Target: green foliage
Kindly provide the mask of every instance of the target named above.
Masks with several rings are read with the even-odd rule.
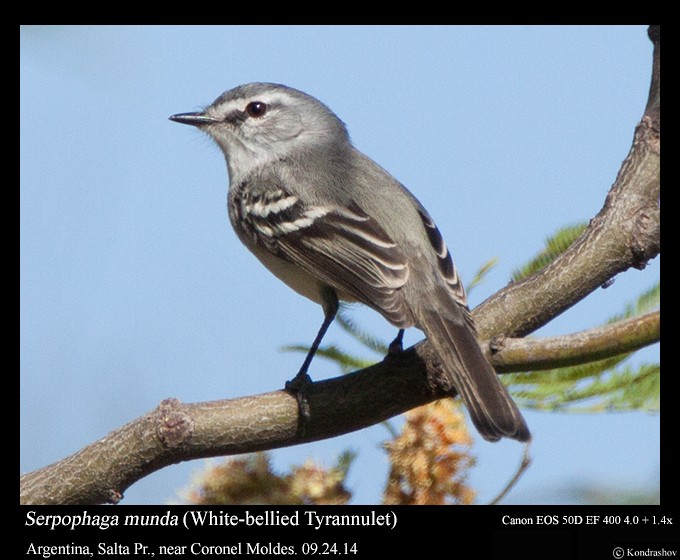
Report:
[[[504,376],[504,380],[514,388],[513,393],[520,405],[530,408],[545,410],[577,412],[591,412],[631,410],[658,411],[660,406],[660,364],[642,364],[636,367],[623,363],[634,353],[624,353],[619,355],[577,366],[548,370],[513,374]],[[658,306],[660,301],[660,285],[657,284],[639,296],[634,303],[626,305],[622,312],[609,319],[608,324],[650,311]]]
[[[374,361],[359,358],[351,355],[343,351],[334,345],[328,345],[318,349],[315,357],[324,357],[337,363],[343,373],[348,373],[352,371],[365,368],[373,364]],[[282,350],[287,351],[299,352],[305,354],[309,351],[309,347],[302,345],[290,345],[282,348]]]
[[[479,285],[484,281],[485,277],[498,262],[498,258],[494,257],[482,265],[473,278],[467,286],[466,290],[468,294],[471,293],[474,288]]]
[[[660,303],[660,284],[657,282],[656,284],[646,291],[639,295],[635,302],[626,305],[622,313],[616,315],[610,318],[608,323],[612,323],[648,312],[659,307]]]
[[[612,363],[621,362],[629,356],[625,355],[573,367],[511,375],[508,381],[514,388],[512,392],[520,406],[543,410],[584,413],[589,412],[639,410],[654,412],[659,411],[660,377],[660,366],[656,364],[643,364],[635,367],[625,364],[615,368]]]
[[[337,464],[335,468],[338,472],[342,474],[343,480],[348,474],[350,468],[357,456],[357,452],[351,449],[346,449],[339,455],[338,459]]]
[[[384,356],[388,350],[388,344],[378,339],[360,327],[350,316],[347,312],[348,307],[343,305],[340,309],[337,318],[337,320],[341,327],[365,346],[380,355]]]
[[[587,226],[586,222],[568,226],[562,228],[556,233],[547,239],[545,243],[545,248],[535,257],[522,267],[513,272],[512,277],[512,281],[516,282],[537,272],[552,262],[569,247],[584,230]]]

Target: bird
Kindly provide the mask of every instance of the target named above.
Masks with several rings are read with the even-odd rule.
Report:
[[[239,239],[272,273],[298,293],[322,306],[324,320],[298,374],[285,387],[300,392],[311,382],[307,371],[322,339],[337,313],[340,301],[359,302],[375,310],[399,330],[391,349],[400,348],[404,329],[414,327],[423,331],[436,353],[447,378],[461,398],[477,431],[489,442],[505,437],[525,442],[532,438],[523,416],[482,351],[468,306],[466,293],[441,232],[426,209],[406,187],[352,144],[346,124],[324,103],[304,92],[282,84],[255,82],[228,89],[201,111],[170,115],[172,121],[197,127],[215,141],[225,156],[229,182],[227,201],[229,219]]]

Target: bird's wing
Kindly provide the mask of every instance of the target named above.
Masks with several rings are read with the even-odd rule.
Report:
[[[359,301],[375,309],[397,326],[408,326],[412,324],[410,313],[399,290],[409,278],[409,264],[401,249],[377,222],[355,203],[343,206],[327,204],[306,204],[298,197],[279,187],[252,195],[244,192],[234,198],[229,210],[234,213],[233,220],[252,241],[277,256],[300,267],[324,284],[334,288],[340,295]]]
[[[414,198],[414,202],[417,208],[426,233],[431,245],[437,258],[438,270],[447,288],[448,294],[459,304],[467,309],[467,298],[465,289],[456,269],[449,251],[439,230],[435,223],[423,206]]]

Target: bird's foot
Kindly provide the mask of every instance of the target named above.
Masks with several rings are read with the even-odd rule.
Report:
[[[311,378],[304,370],[300,370],[296,376],[291,380],[286,382],[285,389],[296,397],[298,404],[299,413],[302,420],[301,425],[304,429],[304,425],[311,420],[311,416],[309,404],[307,397],[307,390],[314,384]]]

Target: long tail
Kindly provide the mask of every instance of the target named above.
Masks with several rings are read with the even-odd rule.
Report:
[[[459,316],[454,319],[440,314],[441,310],[424,308],[418,313],[419,325],[437,353],[447,374],[461,397],[478,431],[486,440],[496,441],[503,437],[511,438],[524,442],[531,439],[531,434],[521,413],[480,348],[474,329],[465,316],[466,311],[461,307]]]

